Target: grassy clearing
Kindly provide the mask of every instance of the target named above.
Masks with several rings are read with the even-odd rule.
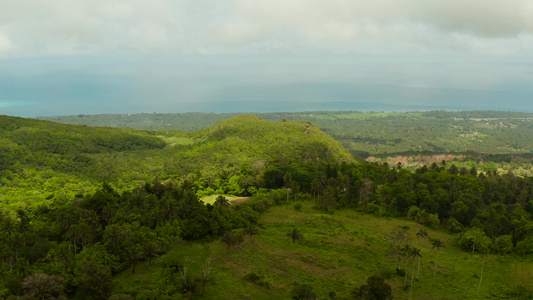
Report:
[[[508,290],[519,284],[532,289],[533,258],[487,255],[479,297],[477,291],[480,276],[482,257],[458,249],[452,236],[444,232],[424,228],[432,238],[441,239],[447,246],[439,253],[436,280],[433,284],[436,253],[427,240],[416,241],[415,235],[422,226],[408,220],[380,218],[348,210],[337,211],[333,214],[324,214],[314,209],[312,203],[304,203],[301,210],[295,210],[292,204],[273,208],[261,218],[263,228],[258,235],[246,238],[240,246],[229,251],[219,240],[203,244],[189,243],[177,245],[168,253],[157,259],[151,267],[146,261],[138,267],[138,274],[133,275],[127,270],[115,277],[115,293],[133,293],[140,288],[150,290],[156,287],[155,279],[159,265],[170,257],[178,257],[189,261],[190,271],[196,277],[199,273],[198,262],[203,262],[208,256],[212,258],[212,282],[208,283],[199,298],[216,299],[287,299],[296,284],[310,284],[320,299],[327,299],[330,292],[335,291],[338,298],[348,298],[351,291],[365,282],[366,278],[374,274],[382,275],[392,287],[395,299],[407,299],[409,290],[404,288],[404,277],[396,275],[395,270],[398,264],[397,257],[387,253],[386,235],[400,226],[406,228],[413,246],[416,242],[422,250],[422,260],[419,278],[414,280],[413,299],[477,299],[502,298]],[[303,239],[294,243],[286,234],[294,228],[298,228],[303,234]],[[411,278],[412,262],[408,264],[408,283]],[[250,273],[256,274],[255,280],[246,279]],[[136,286],[131,287],[132,279]],[[401,262],[404,269],[405,259]]]
[[[212,195],[204,197],[200,200],[202,201],[206,204],[214,204],[214,203],[219,195],[220,197],[220,194],[214,194],[216,195]],[[221,195],[223,196],[229,201],[231,202],[235,200],[244,199],[246,198],[230,195]]]

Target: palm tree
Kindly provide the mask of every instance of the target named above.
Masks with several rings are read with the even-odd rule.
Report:
[[[216,199],[215,203],[214,201],[214,206],[218,208],[225,208],[229,207],[229,202],[223,195],[219,195]]]
[[[412,247],[410,245],[406,244],[401,248],[401,251],[402,255],[406,256],[405,276],[404,282],[404,286],[406,286],[407,280],[408,260],[409,261],[408,257],[410,256]]]
[[[428,234],[424,229],[420,229],[416,234],[417,242],[418,240],[418,238],[429,238]],[[421,260],[421,254],[419,257],[418,263],[417,280],[419,276],[419,275]]]
[[[477,291],[477,295],[479,295],[479,293],[482,281],[483,276],[484,264],[485,260],[486,252],[483,252],[482,255],[483,259],[482,263],[481,274],[479,283]]]
[[[416,234],[417,242],[418,240],[418,238],[428,238],[428,234],[424,229],[420,229]],[[417,246],[416,244],[415,246]]]
[[[413,260],[412,274],[410,290],[409,295],[409,300],[411,297],[412,289],[413,285],[414,275],[414,269],[415,265],[414,260],[415,262],[416,257],[419,257],[419,261],[422,256],[421,251],[421,249],[416,247],[412,247],[410,252],[410,256],[412,256]],[[418,277],[418,274],[417,275]]]
[[[437,249],[437,254],[435,264],[435,268],[434,272],[433,283],[435,282],[436,272],[438,260],[439,253],[442,248],[445,248],[445,246],[443,242],[439,239],[433,239],[432,241],[431,239],[432,247],[435,249]]]
[[[296,228],[294,228],[289,234],[288,232],[288,236],[292,239],[293,243],[297,240],[301,239],[303,236],[300,231]]]

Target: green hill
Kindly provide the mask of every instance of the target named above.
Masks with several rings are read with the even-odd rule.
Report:
[[[222,121],[209,128],[197,132],[159,131],[138,130],[122,128],[106,128],[61,124],[48,121],[0,116],[0,188],[1,202],[6,206],[23,204],[27,206],[56,198],[70,198],[76,195],[91,192],[104,180],[120,190],[129,189],[154,178],[188,178],[201,185],[200,190],[207,189],[204,194],[218,193],[247,194],[245,187],[258,182],[265,167],[271,165],[284,165],[317,161],[335,163],[354,161],[352,156],[337,142],[312,124],[301,122],[271,122],[247,115]]]
[[[249,115],[243,115],[222,121],[207,129],[191,133],[190,137],[197,142],[191,149],[178,154],[173,166],[175,173],[186,173],[200,169],[203,174],[212,173],[229,176],[238,175],[241,170],[245,171],[253,168],[256,175],[262,171],[265,165],[285,165],[293,163],[303,163],[317,161],[328,163],[354,162],[354,157],[336,141],[313,124],[306,122],[273,122]]]

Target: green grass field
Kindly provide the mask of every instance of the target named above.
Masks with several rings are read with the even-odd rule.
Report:
[[[433,281],[436,253],[427,240],[416,241],[415,235],[422,226],[408,220],[380,218],[348,210],[336,211],[332,214],[324,214],[313,208],[313,202],[304,202],[301,210],[295,210],[292,204],[272,208],[262,216],[260,233],[252,237],[247,236],[241,245],[230,250],[219,241],[202,243],[184,242],[174,245],[171,251],[155,260],[151,266],[145,261],[137,269],[137,274],[132,275],[128,269],[114,278],[116,294],[127,293],[134,296],[158,289],[157,276],[160,266],[170,259],[177,258],[184,262],[193,276],[199,276],[201,264],[210,256],[212,262],[211,282],[207,283],[202,291],[193,297],[213,299],[287,299],[296,284],[308,284],[312,286],[319,299],[327,299],[330,292],[335,292],[338,299],[349,298],[351,291],[365,282],[367,277],[378,273],[393,288],[394,299],[408,299],[409,289],[404,289],[404,277],[395,274],[398,258],[387,253],[388,244],[386,236],[401,225],[411,238],[411,245],[417,244],[423,250],[419,278],[414,280],[412,299],[504,299],[509,291],[519,284],[533,291],[533,258],[488,255],[485,262],[482,284],[478,295],[482,257],[458,249],[453,237],[445,232],[424,228],[431,237],[443,240],[447,248],[440,250],[435,283]],[[294,228],[298,228],[303,234],[303,239],[294,243],[286,234]],[[411,278],[412,262],[408,264],[408,283]],[[254,281],[245,278],[253,272],[256,276]],[[403,269],[406,263],[405,258],[402,262]]]

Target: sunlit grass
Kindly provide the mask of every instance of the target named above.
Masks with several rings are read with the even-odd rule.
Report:
[[[199,199],[205,203],[203,204],[214,204],[218,196],[222,196],[219,194],[216,194],[208,196]],[[221,195],[223,196],[229,201],[231,202],[235,200],[241,199],[245,199],[247,198],[238,196],[230,195]]]

